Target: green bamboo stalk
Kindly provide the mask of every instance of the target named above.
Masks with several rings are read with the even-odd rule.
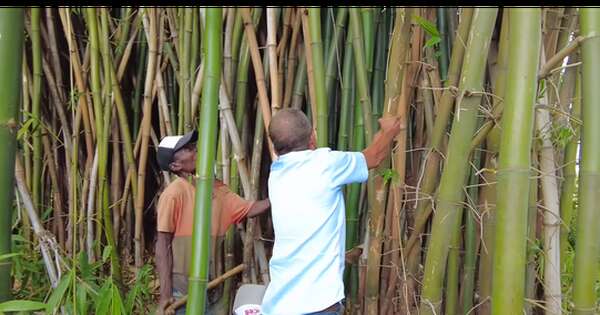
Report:
[[[449,8],[438,7],[436,10],[437,14],[437,26],[439,33],[441,39],[439,43],[439,57],[438,61],[441,79],[442,81],[446,80],[448,69],[448,57],[449,53],[448,44],[448,39],[447,28],[448,28],[445,11],[449,10]]]
[[[372,105],[369,93],[369,77],[368,70],[369,60],[372,60],[372,54],[368,53],[370,46],[366,46],[367,50],[363,44],[363,40],[361,22],[359,15],[358,8],[350,8],[350,22],[352,30],[353,40],[354,58],[356,70],[356,76],[360,103],[362,107],[362,114],[364,118],[365,135],[366,143],[369,144],[373,136],[373,125],[371,120],[372,114],[371,116]],[[365,50],[368,54],[365,55]]]
[[[41,9],[38,7],[31,7],[31,32],[33,71],[32,109],[31,118],[35,121],[32,123],[33,153],[32,199],[36,209],[40,209],[41,196],[42,174],[42,160],[41,121],[40,107],[42,92],[42,49],[40,35],[40,13]]]
[[[371,88],[372,102],[373,100],[372,123],[374,128],[374,132],[378,131],[379,125],[376,121],[381,117],[384,104],[384,92],[387,56],[388,40],[388,32],[386,24],[383,20],[382,14],[377,14],[376,17],[377,32],[376,43],[374,67],[373,72]],[[401,73],[396,73],[395,76],[400,77]]]
[[[143,20],[149,54],[144,84],[143,107],[143,118],[140,133],[138,133],[140,146],[138,165],[138,182],[140,185],[134,202],[135,210],[134,253],[135,265],[140,268],[143,264],[142,256],[144,251],[143,236],[143,214],[145,185],[140,184],[145,182],[151,124],[152,110],[152,103],[151,99],[154,83],[157,59],[157,40],[158,36],[157,32],[156,13],[154,8],[147,8],[144,13]]]
[[[131,21],[130,21],[132,14],[132,7],[127,7],[125,8],[121,8],[121,18],[119,22],[119,36],[117,44],[115,48],[114,60],[116,61],[120,60],[123,55],[127,41],[128,36],[131,25]]]
[[[22,97],[22,108],[19,121],[24,124],[29,118],[23,113],[31,112],[30,92],[31,90],[29,86],[31,81],[25,51],[23,51],[22,62],[22,76],[23,80],[22,84],[23,88]],[[28,188],[31,192],[32,184],[32,154],[30,146],[23,146],[22,152],[24,163],[24,170]],[[26,215],[23,220],[22,235],[26,240],[31,240],[31,224]],[[29,131],[22,136],[22,141],[30,141],[31,136]]]
[[[296,72],[294,79],[293,94],[292,96],[291,107],[297,109],[301,109],[303,103],[304,95],[304,88],[306,84],[307,78],[307,68],[306,61],[307,63],[306,57],[302,50],[300,50],[299,57],[300,61],[298,66]]]
[[[108,182],[107,175],[109,143],[112,111],[112,102],[109,96],[112,88],[112,84],[104,84],[106,96],[106,101],[104,102],[103,125],[102,137],[99,141],[99,163],[98,174],[99,190],[98,194],[102,220],[98,220],[102,225],[108,246],[111,248],[111,269],[112,275],[116,283],[121,283],[121,272],[117,247],[113,235],[113,227],[108,198]],[[113,66],[110,53],[109,40],[108,14],[106,9],[101,9],[101,33],[102,39],[100,43],[103,60],[103,71],[105,75],[105,83],[111,82],[112,74],[110,70]],[[89,26],[93,26],[95,18],[88,17],[92,22]]]
[[[21,74],[22,69],[24,16],[22,8],[2,8],[0,12],[0,68],[3,69],[0,78],[0,141],[4,146],[0,153],[0,159],[5,162],[1,165],[2,185],[0,191],[0,204],[11,205],[13,198],[14,162],[15,164],[17,120],[22,79]],[[12,207],[5,205],[0,213],[0,256],[11,253],[11,237]],[[11,280],[12,260],[0,260],[0,303],[10,299],[11,295]]]
[[[90,75],[92,98],[94,111],[96,138],[96,160],[102,160],[103,165],[106,157],[103,150],[104,148],[104,111],[105,105],[102,96],[102,90],[100,74],[101,64],[100,58],[99,35],[97,21],[97,14],[95,8],[86,8],[86,19],[90,43]],[[97,201],[95,209],[104,209],[101,204],[103,196],[103,182],[98,185]],[[102,230],[101,212],[98,212],[96,221],[96,234],[95,238],[99,241]],[[88,234],[87,244],[91,244],[95,241],[91,239],[93,236],[92,230],[93,228],[91,224],[92,216],[88,216]],[[98,256],[100,250],[98,242],[95,253],[88,252],[88,257]],[[87,208],[94,209],[91,205]],[[88,246],[88,251],[92,249]]]
[[[528,247],[533,245],[537,237],[538,200],[538,180],[534,175],[529,179],[530,183],[528,217],[527,237]],[[536,250],[527,250],[527,264],[525,284],[525,295],[527,299],[534,300],[536,299],[537,288],[538,266],[537,258],[538,254]],[[525,305],[524,314],[533,314],[533,307],[536,306],[532,303],[526,303]],[[538,162],[536,160],[537,156],[532,154],[532,168],[537,169]]]
[[[444,314],[449,315],[454,315],[458,314],[459,310],[459,254],[461,242],[461,229],[456,229],[451,236],[449,248],[447,267],[446,286],[445,291],[446,293],[445,310]]]
[[[533,124],[533,106],[536,96],[536,76],[538,65],[541,35],[540,10],[533,8],[525,9],[509,9],[509,37],[508,70],[506,86],[505,106],[502,123],[502,131],[498,171],[495,243],[493,257],[492,292],[492,314],[516,314],[523,312],[524,298],[526,250],[527,213],[529,194],[529,170],[531,157],[531,139]]]
[[[206,60],[206,80],[203,87],[201,112],[199,124],[199,134],[198,149],[199,155],[196,163],[197,175],[196,186],[194,226],[192,240],[193,244],[189,280],[189,302],[186,310],[187,314],[204,314],[206,303],[206,294],[208,278],[209,247],[211,224],[211,207],[213,179],[213,168],[216,144],[218,92],[221,77],[222,41],[221,35],[222,29],[222,8],[206,8],[206,26],[204,53]]]
[[[325,44],[323,46],[323,53],[325,57],[329,56],[330,52],[333,47],[332,43],[333,37],[333,33],[334,23],[332,20],[334,10],[332,7],[328,7],[323,11],[321,11],[320,22],[324,27],[323,40]]]
[[[243,40],[242,41],[243,35],[243,23],[242,19],[241,10],[237,9],[233,9],[235,10],[235,19],[233,28],[232,41],[232,66],[231,75],[236,77],[237,72],[238,64],[240,56],[240,48],[242,44]],[[236,94],[234,94],[236,87],[232,86],[231,96]],[[234,78],[231,78],[232,85]]]
[[[573,134],[565,149],[564,163],[565,165],[563,172],[564,181],[562,187],[560,199],[560,210],[562,223],[560,235],[561,241],[561,266],[562,273],[566,271],[567,260],[565,258],[570,247],[569,240],[569,233],[575,225],[573,221],[575,206],[575,195],[577,191],[576,185],[577,177],[576,167],[578,149],[580,137],[581,101],[581,75],[580,71],[576,71],[575,86],[575,96],[572,100],[572,106],[570,124],[573,130]],[[562,100],[568,102],[570,100]]]
[[[440,312],[442,299],[442,290],[448,252],[449,240],[448,235],[452,235],[458,227],[462,209],[459,205],[464,197],[462,188],[467,176],[467,168],[470,151],[470,144],[466,144],[464,140],[472,137],[476,128],[478,108],[481,101],[481,92],[483,88],[483,81],[488,50],[497,12],[497,8],[476,8],[473,14],[471,28],[465,53],[457,103],[457,108],[448,146],[448,150],[439,188],[436,213],[433,220],[431,237],[426,260],[420,310],[422,314],[432,314]]]
[[[333,30],[333,39],[329,43],[326,65],[326,69],[325,88],[328,98],[332,96],[334,84],[338,73],[337,64],[338,66],[338,60],[342,58],[340,48],[341,42],[348,16],[348,8],[344,7],[337,8],[335,23],[335,27]]]
[[[198,69],[199,61],[201,57],[201,53],[200,48],[201,45],[200,34],[199,10],[194,8],[192,11],[192,24],[191,41],[189,62],[190,80],[190,94],[192,93],[191,91],[194,81],[193,83],[194,74]],[[194,120],[194,116],[190,119]],[[194,113],[191,114],[194,115]]]
[[[323,44],[321,38],[321,9],[312,7],[308,9],[309,14],[308,15],[310,23],[309,25],[311,37],[311,41],[312,57],[314,73],[314,85],[317,114],[317,124],[316,128],[317,136],[317,145],[320,147],[324,147],[328,146],[328,106],[326,89],[325,84],[325,67],[323,59]]]
[[[236,11],[233,7],[226,10],[226,23],[224,39],[224,49],[223,53],[224,57],[224,65],[223,76],[227,93],[229,95],[233,95],[233,85],[234,73],[232,72],[233,66],[232,46],[233,46],[232,40],[233,32],[233,28],[235,24]],[[235,266],[231,266],[232,268]]]
[[[600,38],[596,37],[600,29],[600,10],[596,8],[579,8],[581,34],[588,38],[581,47],[583,65],[582,70],[582,115],[583,121],[581,150],[582,154],[579,172],[579,205],[577,217],[577,231],[575,256],[573,292],[574,314],[578,315],[587,314],[593,314],[597,312],[594,286],[598,276],[598,263],[600,231],[595,226],[600,220],[600,212],[597,206],[597,199],[600,176],[600,163],[599,159],[600,141],[599,135],[600,108],[596,105],[600,97],[600,91],[594,82],[598,82],[598,71],[600,71],[600,64],[597,58],[597,53],[600,49]]]
[[[472,169],[469,182],[468,193],[469,201],[465,210],[465,233],[464,239],[465,247],[463,275],[461,285],[462,307],[462,314],[467,315],[471,310],[473,306],[473,300],[475,288],[475,282],[477,267],[477,214],[476,214],[478,202],[478,186],[479,180],[477,175],[480,165],[480,161],[481,151],[476,151],[472,153],[473,157],[473,162],[475,169]]]
[[[340,108],[340,119],[338,133],[337,150],[342,151],[346,151],[349,146],[349,134],[352,129],[351,127],[353,120],[350,120],[352,116],[351,107],[354,103],[354,90],[355,82],[353,62],[353,54],[351,37],[349,33],[346,38],[341,83],[342,81],[342,92]],[[356,231],[351,231],[348,227],[348,221],[346,233],[347,237],[351,233],[356,233]]]
[[[368,76],[368,81],[371,82],[373,70],[374,56],[376,35],[375,32],[375,8],[371,7],[367,7],[363,8],[360,8],[360,15],[362,23],[359,25],[362,25],[362,36],[364,44],[364,52],[366,63],[366,68]]]
[[[497,179],[496,174],[498,153],[500,146],[500,124],[492,123],[489,125],[490,131],[486,137],[486,155],[484,169],[482,173],[483,182],[488,183],[481,188],[481,212],[483,231],[483,235],[480,256],[478,292],[480,296],[480,300],[485,301],[478,309],[484,315],[491,314],[491,304],[490,300],[492,288],[491,284],[493,269],[492,263],[494,248],[494,239],[496,224],[495,214],[496,212],[496,185]],[[508,67],[508,51],[510,44],[508,40],[509,28],[508,17],[510,12],[504,12],[502,21],[497,60],[495,80],[493,92],[497,97],[493,98],[493,108],[499,108],[503,107],[503,99],[505,94],[506,86],[506,78]],[[486,122],[482,128],[483,129],[488,122]]]
[[[287,73],[285,81],[286,81],[284,89],[283,106],[285,108],[291,107],[292,95],[294,91],[294,79],[297,72],[297,67],[301,50],[298,52],[299,42],[298,37],[299,37],[302,18],[302,14],[297,10],[292,10],[297,13],[292,13],[293,19],[292,33],[289,45],[289,52],[284,61],[287,67],[286,68]]]

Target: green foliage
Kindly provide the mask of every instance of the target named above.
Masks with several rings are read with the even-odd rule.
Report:
[[[385,183],[394,182],[392,183],[397,183],[399,180],[399,174],[393,169],[389,168],[389,169],[382,170],[379,175],[383,177]]]
[[[566,146],[571,140],[575,134],[572,128],[570,128],[567,126],[558,126],[560,127],[553,128],[552,131],[552,142],[561,149],[564,149]]]
[[[0,304],[0,314],[4,311],[24,311],[45,309],[46,314],[59,314],[62,307],[68,314],[138,314],[148,314],[153,297],[151,283],[153,279],[153,270],[151,264],[144,265],[137,273],[132,285],[128,288],[127,295],[123,295],[122,291],[116,284],[112,276],[103,274],[109,261],[110,248],[105,248],[102,260],[90,264],[87,254],[82,251],[71,261],[65,261],[64,272],[56,287],[51,289],[42,260],[36,252],[25,248],[26,241],[20,235],[13,235],[13,242],[16,246],[17,252],[3,255],[0,259],[13,259],[13,276],[16,284],[14,295],[19,299],[13,302],[23,303],[23,309],[13,309],[13,304]],[[39,302],[32,302],[29,300],[45,300],[46,304]]]
[[[425,30],[425,31],[430,37],[426,42],[424,48],[432,47],[436,47],[441,40],[440,33],[434,23],[422,17],[417,15],[412,15],[416,23]]]
[[[46,304],[39,302],[27,300],[14,300],[0,303],[0,314],[4,314],[4,312],[13,312],[34,311],[44,309],[46,308]]]

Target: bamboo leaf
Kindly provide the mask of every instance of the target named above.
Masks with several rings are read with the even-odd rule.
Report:
[[[88,301],[87,296],[88,298],[87,289],[83,286],[81,285],[77,287],[77,310],[82,314],[87,314],[88,305],[87,302]]]
[[[425,48],[430,47],[432,47],[437,44],[441,41],[441,38],[439,37],[432,37],[428,40],[427,40],[424,46]]]
[[[416,23],[424,29],[427,33],[429,35],[432,37],[440,37],[440,34],[435,24],[428,20],[418,15],[413,15],[413,17]]]
[[[102,287],[99,292],[97,300],[95,313],[98,315],[102,315],[109,314],[109,310],[112,294],[111,287],[110,289],[111,284],[108,280]]]
[[[0,255],[0,261],[15,257],[24,255],[21,253],[8,253],[10,254],[6,254]]]
[[[71,282],[73,274],[73,271],[70,271],[68,274],[64,275],[58,285],[54,290],[51,295],[48,301],[46,308],[46,312],[50,314],[54,313],[59,306]]]
[[[102,261],[105,263],[110,257],[112,248],[113,247],[109,245],[104,248],[102,256]]]
[[[33,311],[40,310],[46,308],[46,304],[41,302],[26,300],[13,300],[1,303],[0,304],[0,312],[14,312],[29,311]]]
[[[112,304],[112,310],[111,314],[114,315],[118,315],[126,313],[125,312],[125,310],[118,286],[112,285],[112,301],[111,306]]]

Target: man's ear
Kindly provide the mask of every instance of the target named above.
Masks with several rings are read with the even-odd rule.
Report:
[[[177,173],[177,172],[181,171],[182,167],[182,165],[178,162],[173,162],[169,164],[169,169],[170,167],[171,172]]]
[[[309,149],[313,150],[317,148],[316,133],[314,129],[313,129],[310,136],[309,140],[309,144],[308,145]]]

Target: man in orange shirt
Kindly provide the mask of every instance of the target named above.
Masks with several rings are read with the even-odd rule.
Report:
[[[188,282],[188,274],[191,256],[195,190],[193,178],[196,165],[196,150],[197,132],[193,131],[182,136],[170,136],[162,139],[157,150],[157,161],[162,170],[169,171],[179,176],[165,188],[158,201],[157,208],[157,224],[156,263],[160,280],[160,295],[159,310],[163,311],[173,301],[173,297],[180,297],[187,294]],[[268,199],[257,201],[247,201],[231,191],[222,182],[215,180],[213,187],[211,217],[212,222],[211,231],[211,249],[215,248],[216,239],[223,236],[231,224],[238,223],[247,217],[252,217],[262,213],[270,207],[270,203]],[[185,314],[185,307],[177,309],[177,314]]]

